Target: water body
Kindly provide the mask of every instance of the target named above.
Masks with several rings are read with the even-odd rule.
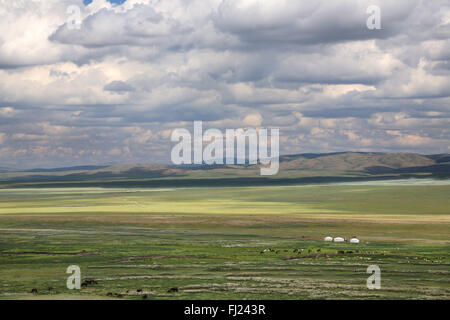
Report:
[[[435,186],[443,186],[450,185],[450,179],[422,179],[413,178],[409,179],[397,179],[389,180],[367,181],[340,182],[338,183],[328,183],[324,185],[347,185],[352,186],[350,185],[361,186],[419,186],[428,186],[426,185]]]

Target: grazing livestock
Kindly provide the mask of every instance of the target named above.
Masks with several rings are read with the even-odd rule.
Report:
[[[48,289],[49,291],[54,290],[54,287],[53,286],[49,286]]]
[[[139,293],[143,291],[144,290],[140,289],[142,288],[138,289],[135,291]]]
[[[337,251],[338,254],[345,254],[345,251],[341,250]]]
[[[31,293],[34,293],[32,294],[36,293],[37,295],[38,291],[36,288],[32,288]]]
[[[276,254],[279,254],[280,250],[278,250],[277,249]]]
[[[321,249],[317,249],[317,252],[321,252]]]
[[[308,253],[311,253],[311,249],[308,249]]]
[[[108,296],[113,296],[113,293],[112,292],[108,292],[107,295]]]
[[[83,287],[87,287],[89,285],[94,284],[98,284],[98,281],[94,279],[87,279],[80,285]]]
[[[298,249],[297,248],[293,250],[293,253],[298,252]]]
[[[116,294],[117,297],[121,298],[125,295],[122,294]]]
[[[166,292],[170,293],[174,293],[179,291],[177,287],[173,287],[171,288]]]

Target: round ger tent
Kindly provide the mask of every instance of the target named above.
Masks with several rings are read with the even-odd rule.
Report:
[[[354,244],[360,243],[360,240],[356,238],[352,238],[350,241],[350,243],[356,243]]]
[[[335,242],[344,242],[345,240],[345,239],[341,237],[337,237],[332,240]]]
[[[333,238],[329,236],[328,236],[324,238],[324,241],[328,242],[332,242],[333,240]]]

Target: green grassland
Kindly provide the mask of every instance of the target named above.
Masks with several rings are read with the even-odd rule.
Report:
[[[221,299],[450,299],[450,186],[445,184],[387,184],[368,183],[332,185],[148,189],[132,188],[0,188],[0,299],[112,299]],[[67,290],[66,285],[66,267],[79,264],[83,280],[96,279],[99,284],[91,284],[79,290]],[[366,288],[367,267],[374,264],[381,268],[381,290],[370,290]],[[324,243],[323,238],[328,235],[348,237],[359,236],[361,244],[339,243]],[[167,293],[171,287],[178,287],[178,293]],[[269,247],[275,251],[260,253]],[[29,293],[36,287],[38,294]],[[300,255],[294,249],[304,249]]]

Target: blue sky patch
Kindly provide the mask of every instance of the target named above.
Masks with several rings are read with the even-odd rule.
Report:
[[[127,0],[108,0],[110,3],[119,4],[119,5],[124,3]],[[86,5],[88,5],[94,1],[92,0],[83,0],[83,3]]]

